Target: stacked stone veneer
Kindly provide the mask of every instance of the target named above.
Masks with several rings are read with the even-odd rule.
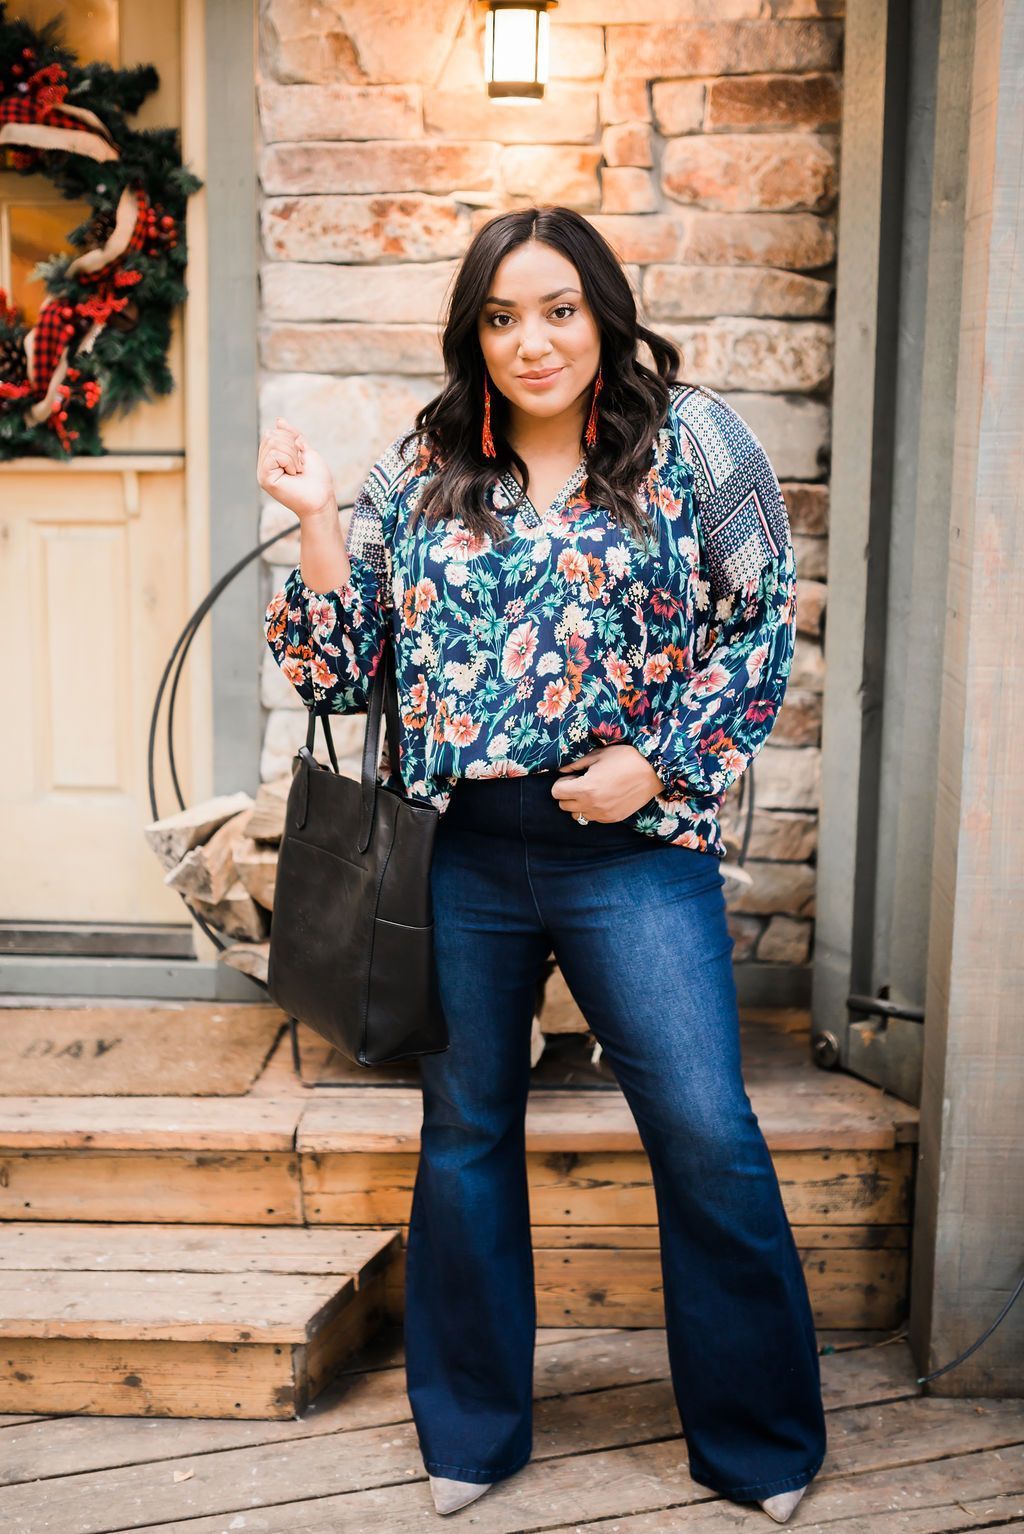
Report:
[[[543,101],[489,101],[482,82],[483,9],[465,0],[326,0],[269,0],[263,7],[259,93],[262,198],[261,405],[264,424],[283,413],[329,455],[341,501],[348,506],[374,457],[441,385],[438,322],[455,267],[474,230],[496,210],[537,201],[565,203],[590,216],[625,262],[647,322],[680,344],[684,376],[722,391],[761,437],[783,484],[797,551],[799,633],[785,708],[755,764],[757,805],[747,863],[752,882],[726,886],[738,959],[801,965],[809,959],[812,938],[823,667],[830,383],[842,22],[840,5],[814,0],[564,0],[551,14],[552,82]],[[300,702],[266,655],[261,680],[267,719],[261,772],[267,778],[286,771],[305,724]],[[364,719],[339,718],[335,735],[347,755],[358,753]],[[275,550],[266,593],[297,560],[297,538]],[[290,519],[274,505],[263,508],[264,535]],[[733,788],[724,822],[735,833],[738,789]]]

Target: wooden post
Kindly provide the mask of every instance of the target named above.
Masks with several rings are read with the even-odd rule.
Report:
[[[1017,1284],[1024,1258],[1024,727],[1018,680],[1024,675],[1024,73],[1024,11],[1009,0],[978,0],[973,69],[947,603],[927,980],[924,1075],[912,1285],[911,1339],[922,1374],[948,1362],[971,1343],[995,1317]],[[1006,1396],[1024,1392],[1024,1306],[1022,1301],[978,1352],[931,1387],[941,1394]]]

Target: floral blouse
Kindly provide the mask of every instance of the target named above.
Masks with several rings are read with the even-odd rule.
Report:
[[[408,516],[434,466],[428,449],[415,437],[403,454],[399,438],[376,462],[357,498],[346,538],[352,578],[334,592],[313,593],[295,568],[267,607],[266,633],[273,655],[308,707],[342,714],[364,712],[388,626],[394,635],[401,725],[399,777],[384,751],[380,780],[446,810],[458,779],[520,776],[570,763],[604,743],[629,742],[652,764],[664,788],[625,821],[641,833],[719,856],[726,854],[717,814],[727,791],[759,751],[779,714],[790,671],[796,624],[795,562],[787,512],[776,476],[757,438],[730,405],[712,390],[674,385],[668,418],[653,444],[650,469],[637,495],[651,513],[655,533],[639,541],[587,498],[586,464],[582,461],[547,511],[534,508],[510,470],[496,475],[490,503],[510,534],[497,544],[452,518],[407,530]]]

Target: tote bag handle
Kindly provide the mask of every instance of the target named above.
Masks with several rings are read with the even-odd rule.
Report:
[[[369,696],[361,766],[361,815],[358,847],[360,852],[366,852],[371,838],[378,789],[377,768],[380,756],[380,740],[382,716],[386,725],[389,756],[395,775],[399,774],[400,726],[398,707],[393,634],[389,628],[372,682]],[[312,762],[314,749],[316,720],[320,718],[332,771],[337,774],[339,769],[334,743],[327,721],[330,710],[311,708],[309,717],[305,747],[300,753]]]

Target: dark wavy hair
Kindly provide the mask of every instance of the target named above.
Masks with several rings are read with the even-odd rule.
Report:
[[[431,527],[442,517],[459,516],[474,535],[486,533],[499,543],[509,531],[485,502],[497,471],[516,465],[526,494],[529,478],[527,466],[506,439],[507,403],[498,389],[492,389],[492,430],[498,457],[487,459],[481,449],[485,366],[478,334],[478,319],[499,263],[514,249],[533,238],[550,246],[572,262],[599,330],[603,387],[599,397],[598,440],[593,449],[580,444],[586,458],[588,498],[607,507],[612,518],[640,539],[652,528],[637,499],[638,488],[650,469],[653,440],[667,418],[670,384],[676,381],[680,355],[673,343],[640,325],[633,295],[621,265],[610,245],[583,216],[564,206],[521,208],[494,216],[477,232],[460,264],[449,303],[442,338],[445,379],[443,390],[419,411],[405,442],[417,435],[437,461],[410,519],[410,528],[422,513]],[[640,344],[645,343],[655,364],[654,372],[637,358]]]

